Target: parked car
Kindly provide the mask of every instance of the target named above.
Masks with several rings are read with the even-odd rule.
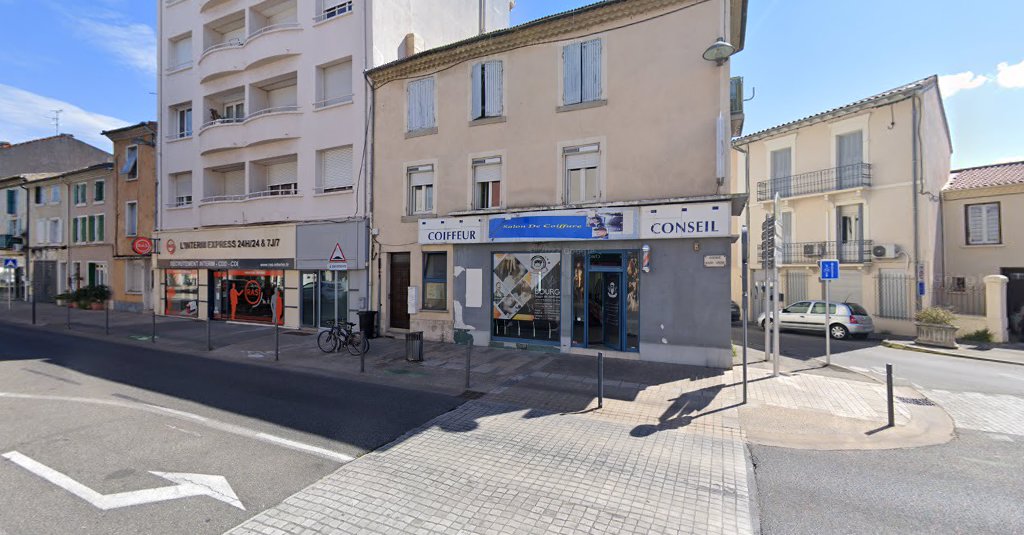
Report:
[[[735,301],[731,301],[730,309],[731,311],[731,321],[734,323],[740,321],[741,317],[741,311],[739,305]]]
[[[861,305],[854,303],[831,303],[829,312],[831,313],[829,331],[832,338],[836,339],[857,338],[865,338],[874,331],[873,320]],[[782,310],[779,317],[780,329],[819,332],[825,331],[825,301],[801,301],[791,304]],[[766,325],[765,314],[761,313],[756,321],[763,330]]]

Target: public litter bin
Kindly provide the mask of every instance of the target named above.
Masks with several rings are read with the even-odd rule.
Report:
[[[423,362],[423,332],[410,332],[406,334],[406,360],[412,362]]]
[[[377,312],[372,310],[358,311],[359,323],[359,330],[368,338],[377,338],[376,327],[376,316]]]

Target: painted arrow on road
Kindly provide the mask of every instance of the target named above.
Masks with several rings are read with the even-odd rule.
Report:
[[[208,496],[243,510],[246,510],[224,477],[215,475],[158,472],[152,471],[150,473],[175,483],[175,485],[157,488],[103,495],[63,474],[16,451],[10,451],[2,456],[36,475],[73,494],[102,510],[109,510],[131,506],[198,496]]]

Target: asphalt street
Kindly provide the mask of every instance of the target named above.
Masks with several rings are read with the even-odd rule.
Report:
[[[463,402],[459,398],[298,373],[281,368],[233,363],[0,324],[0,533],[23,534],[80,533],[95,534],[221,533],[337,469],[351,459],[387,443]]]

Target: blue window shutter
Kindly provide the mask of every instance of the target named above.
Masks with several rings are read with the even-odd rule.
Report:
[[[421,112],[419,111],[418,82],[410,82],[407,87],[407,102],[408,106],[407,115],[408,131],[414,131],[420,128],[418,123]]]
[[[471,78],[472,80],[471,85],[472,113],[472,119],[477,119],[483,117],[483,63],[477,63],[472,66]]]
[[[582,101],[595,101],[600,99],[602,95],[602,77],[601,73],[602,57],[602,43],[600,39],[597,39],[581,43],[582,53],[582,71],[581,75],[582,83],[582,89],[581,93]]]
[[[428,78],[423,80],[423,89],[421,93],[421,109],[424,110],[422,121],[421,128],[430,128],[435,126],[434,94],[435,90],[435,82],[433,78]]]
[[[581,103],[581,43],[573,43],[563,47],[563,104],[566,105]]]
[[[491,61],[486,63],[484,68],[485,84],[485,104],[484,115],[490,117],[495,117],[503,115],[503,63],[500,61]]]

